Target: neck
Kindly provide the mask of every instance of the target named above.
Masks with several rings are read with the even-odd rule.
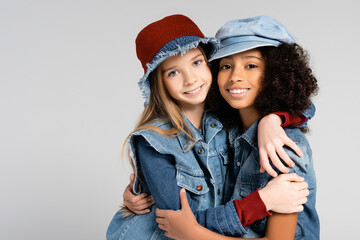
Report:
[[[241,117],[242,124],[244,128],[243,130],[245,131],[254,123],[259,119],[259,114],[257,110],[253,107],[247,107],[249,108],[239,109],[240,119]]]
[[[205,104],[200,104],[202,105],[196,105],[186,106],[181,107],[181,109],[190,122],[198,129],[200,129],[202,126],[202,118],[205,108]]]

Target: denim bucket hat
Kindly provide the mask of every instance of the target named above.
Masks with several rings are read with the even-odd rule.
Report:
[[[279,46],[283,42],[292,44],[295,43],[295,39],[285,26],[269,16],[258,16],[256,17],[232,20],[224,24],[218,31],[215,37],[220,40],[220,46],[216,53],[208,60],[210,61],[228,56],[234,54],[260,47],[269,46]]]
[[[150,24],[140,31],[136,39],[136,48],[137,56],[141,63],[145,73],[138,83],[140,89],[145,100],[144,107],[148,104],[150,97],[150,83],[149,74],[153,71],[164,61],[168,58],[176,55],[180,53],[183,55],[190,50],[198,47],[201,42],[206,45],[205,53],[209,56],[212,54],[219,45],[219,41],[215,38],[205,37],[196,24],[189,18],[183,15],[177,14],[175,15],[171,15]]]

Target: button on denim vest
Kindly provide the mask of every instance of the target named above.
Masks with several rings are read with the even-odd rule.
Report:
[[[257,139],[257,132],[258,122],[256,122],[244,133],[240,135],[238,129],[232,129],[229,134],[230,145],[234,150],[234,155],[235,162],[233,163],[234,167],[232,175],[237,176],[233,189],[234,188],[232,199],[242,199],[257,189],[263,188],[272,178],[269,174],[259,172],[260,166]],[[295,172],[300,176],[304,177],[309,186],[308,188],[310,192],[307,203],[304,206],[304,210],[298,214],[298,218],[295,239],[319,239],[319,219],[315,208],[316,196],[316,181],[312,157],[312,151],[306,138],[299,128],[293,129],[285,128],[286,133],[301,149],[303,153],[302,157],[297,156],[293,151],[286,147],[285,151],[295,163],[295,167],[290,168],[290,172]],[[245,227],[247,234],[243,235],[244,238],[255,238],[264,236],[266,227],[266,218],[257,221],[250,226]],[[276,168],[272,165],[275,170]]]

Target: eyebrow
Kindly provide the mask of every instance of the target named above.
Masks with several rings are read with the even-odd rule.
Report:
[[[198,58],[198,57],[203,55],[204,54],[200,53],[199,54],[192,58],[191,60],[193,60],[197,58]]]
[[[255,58],[262,61],[263,59],[253,55],[248,55],[243,57],[244,58]]]
[[[162,70],[161,74],[163,74],[168,71],[176,68],[176,66],[172,66],[172,67],[165,69]]]
[[[243,58],[255,58],[259,60],[263,61],[263,59],[253,55],[247,55],[240,57]],[[221,59],[233,59],[233,55],[229,55],[231,56],[227,56]]]
[[[170,67],[166,69],[164,69],[162,70],[162,74],[168,71],[176,68],[176,64],[175,66]],[[204,55],[201,53],[199,53],[199,54],[190,59],[190,61],[192,61],[200,56]]]

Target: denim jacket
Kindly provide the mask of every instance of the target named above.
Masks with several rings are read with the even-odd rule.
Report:
[[[232,174],[237,177],[234,188],[232,199],[241,199],[247,196],[258,188],[263,188],[272,178],[268,173],[259,173],[260,164],[259,159],[257,133],[258,122],[256,122],[244,133],[239,135],[239,129],[232,129],[229,134],[229,139],[231,147],[235,150],[235,161],[233,164],[234,168]],[[303,153],[302,157],[297,156],[293,151],[285,147],[286,152],[295,163],[295,167],[291,168],[290,172],[295,172],[300,176],[304,177],[309,186],[308,188],[310,192],[307,203],[304,206],[304,210],[298,214],[297,225],[295,239],[319,239],[319,219],[315,208],[316,194],[316,181],[312,157],[312,151],[306,138],[299,128],[294,129],[286,128],[284,132],[299,146]],[[257,221],[250,226],[245,227],[247,232],[243,237],[248,238],[262,237],[265,233],[266,223],[266,218]]]
[[[229,191],[225,187],[225,178],[228,174],[229,154],[229,146],[227,134],[222,125],[210,112],[206,111],[203,117],[203,135],[183,116],[194,134],[195,140],[193,147],[189,150],[187,140],[184,133],[174,137],[170,138],[149,130],[141,130],[133,133],[129,140],[129,147],[136,173],[133,189],[135,193],[150,192],[154,197],[157,207],[164,209],[180,209],[179,192],[181,188],[186,188],[190,206],[200,224],[213,231],[227,235],[242,235],[245,231],[239,219],[233,202],[224,203],[224,199],[230,199]],[[144,215],[138,215],[128,218],[121,218],[121,214],[117,214],[110,225],[107,233],[108,239],[119,239],[118,235],[122,235],[124,239],[146,239],[166,239],[162,231],[154,225],[156,216],[152,213]],[[165,129],[170,129],[171,125],[166,123],[158,122],[153,125]],[[133,228],[139,229],[130,234]],[[116,229],[116,225],[124,226]]]

